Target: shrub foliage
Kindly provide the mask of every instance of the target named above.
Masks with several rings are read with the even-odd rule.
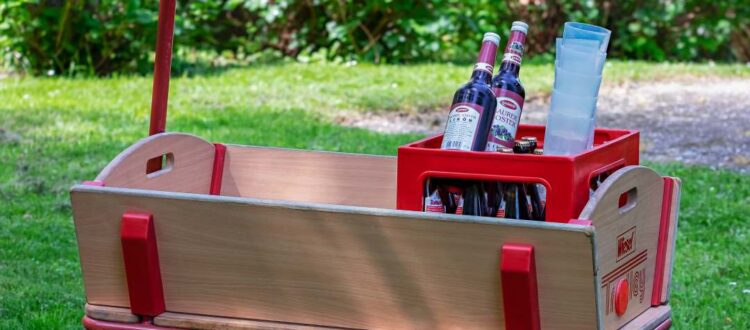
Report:
[[[305,61],[311,59],[372,61],[378,63],[403,63],[425,61],[469,61],[473,59],[482,32],[495,30],[507,38],[510,22],[521,18],[530,24],[528,50],[531,55],[550,54],[564,22],[574,20],[605,26],[613,31],[610,56],[660,61],[665,60],[750,60],[750,8],[740,0],[663,0],[651,1],[629,0],[594,0],[590,1],[556,0],[513,1],[471,0],[400,1],[394,0],[359,0],[337,1],[315,0],[194,0],[178,2],[175,43],[183,55],[196,50],[253,60],[289,57]],[[78,72],[104,75],[116,72],[148,72],[154,45],[158,0],[4,0],[0,5],[0,52],[5,62],[36,74]]]

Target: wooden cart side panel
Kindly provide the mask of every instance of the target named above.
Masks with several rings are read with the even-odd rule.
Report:
[[[121,256],[118,231],[121,214],[127,210],[149,212],[154,214],[167,310],[171,312],[355,328],[470,329],[503,328],[502,296],[500,291],[499,250],[503,243],[533,244],[536,252],[541,326],[565,329],[590,329],[597,325],[591,227],[502,220],[501,223],[454,221],[458,217],[447,215],[438,216],[412,212],[305,204],[291,204],[218,196],[205,196],[82,186],[76,186],[72,194],[75,220],[88,303],[127,307],[128,301]]]
[[[131,188],[205,194],[209,193],[214,155],[214,145],[193,135],[181,133],[161,133],[144,138],[131,146],[120,154],[105,167],[95,180],[104,182],[109,187]],[[166,154],[172,154],[173,162],[170,167],[147,175],[146,164],[148,160]]]
[[[222,195],[284,200],[394,209],[396,204],[396,157],[273,148],[227,145],[226,157],[222,182]]]
[[[580,218],[590,220],[596,229],[597,263],[599,267],[597,278],[600,291],[599,296],[599,304],[602,314],[604,328],[609,329],[619,328],[650,307],[653,287],[663,191],[663,179],[653,170],[640,166],[628,166],[612,174],[593,195],[581,214]],[[627,308],[622,316],[616,313],[618,283],[622,280],[628,280],[628,291],[623,293],[628,296]],[[626,204],[620,207],[620,196],[632,192]]]

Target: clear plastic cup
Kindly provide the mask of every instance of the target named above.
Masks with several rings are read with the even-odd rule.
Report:
[[[566,70],[577,72],[581,74],[597,75],[601,75],[606,58],[606,53],[601,53],[595,48],[588,49],[583,47],[564,45],[563,38],[557,38],[556,43],[556,66],[561,67]]]
[[[588,149],[590,132],[593,128],[593,118],[566,113],[561,112],[557,113],[550,111],[547,121],[544,144],[544,153],[547,155],[568,155],[577,154]]]
[[[608,45],[610,39],[611,31],[605,28],[599,26],[577,22],[567,22],[564,24],[563,39],[585,39],[598,41],[599,45],[599,50],[604,53],[606,53]]]
[[[598,93],[600,88],[602,77],[601,75],[583,74],[565,69],[555,64],[555,72],[554,89],[564,93],[582,97],[598,97]]]
[[[553,89],[551,103],[549,113],[565,113],[573,116],[591,119],[595,114],[596,111],[597,97],[591,97],[579,96],[562,92],[556,89]]]
[[[568,39],[562,38],[563,45],[572,47],[581,48],[585,50],[591,50],[599,48],[599,43],[597,40],[583,39]]]

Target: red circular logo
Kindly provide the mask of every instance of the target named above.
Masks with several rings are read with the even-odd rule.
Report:
[[[500,102],[502,106],[511,110],[515,110],[517,109],[517,105],[513,102],[509,100],[501,100]]]

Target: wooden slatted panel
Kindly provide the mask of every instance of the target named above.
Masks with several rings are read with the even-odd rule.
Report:
[[[239,198],[77,186],[72,191],[74,216],[88,302],[93,304],[128,307],[128,301],[119,241],[119,221],[124,211],[147,211],[154,214],[167,310],[171,312],[331,326],[382,329],[456,329],[503,328],[503,318],[499,271],[499,250],[503,243],[533,244],[536,250],[542,328],[589,329],[597,325],[591,227],[504,220],[498,223],[458,221],[456,216],[295,203],[269,202]]]
[[[321,203],[394,209],[396,204],[396,157],[285,149],[227,145],[225,164],[222,185],[222,195]]]

